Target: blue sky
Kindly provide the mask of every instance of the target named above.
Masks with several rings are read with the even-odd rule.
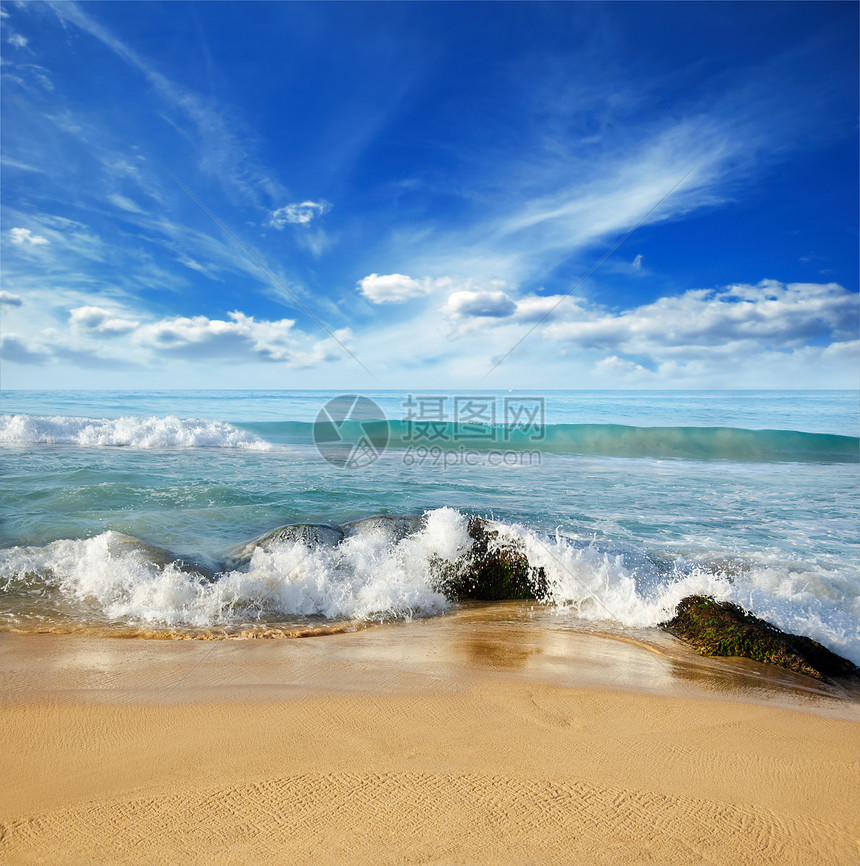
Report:
[[[854,3],[144,3],[2,2],[2,386],[9,388],[428,388],[657,388],[858,387],[858,6]]]

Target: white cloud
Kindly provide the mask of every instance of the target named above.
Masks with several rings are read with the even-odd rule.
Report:
[[[594,372],[601,379],[616,381],[620,378],[627,380],[640,380],[650,375],[650,371],[641,365],[614,355],[597,362],[594,366]]]
[[[273,352],[266,360],[277,361],[283,360],[289,362],[290,366],[308,369],[339,360],[343,357],[343,346],[349,344],[353,337],[351,329],[343,328],[333,332],[333,336],[314,343],[309,351],[293,351],[279,355]]]
[[[640,254],[636,255],[631,264],[632,268],[638,271],[642,270],[642,266],[643,256]]]
[[[504,318],[508,317],[515,313],[517,309],[516,303],[502,291],[473,291],[465,290],[451,293],[446,303],[442,310],[445,314],[453,318],[475,317]]]
[[[321,230],[312,230],[308,229],[299,233],[297,240],[299,244],[309,250],[315,257],[319,257],[331,244],[331,240],[327,234]]]
[[[96,306],[84,306],[70,310],[70,321],[73,327],[107,336],[118,336],[132,331],[138,326],[138,322],[119,317],[110,311]]]
[[[271,213],[271,225],[280,230],[285,228],[287,224],[308,225],[313,220],[327,213],[331,208],[331,204],[324,200],[317,202],[308,200],[298,203],[293,203],[277,209]]]
[[[566,295],[536,295],[532,294],[523,297],[516,302],[516,310],[514,318],[520,322],[534,322],[568,317],[579,313],[582,304],[586,303],[582,298]]]
[[[23,327],[19,333],[7,333],[3,346],[4,360],[26,365],[39,365],[58,362],[80,369],[163,369],[164,365],[179,361],[201,364],[201,371],[212,365],[260,364],[278,363],[291,368],[312,368],[344,359],[342,345],[353,339],[350,329],[341,329],[320,340],[295,328],[294,319],[261,320],[237,310],[222,319],[205,316],[177,316],[146,320],[146,315],[123,306],[121,302],[112,301],[106,306],[91,303],[69,308],[67,328],[38,328],[45,320],[18,318]],[[121,356],[111,356],[109,339],[123,336]],[[41,298],[32,303],[37,308]]]
[[[0,356],[7,361],[20,364],[39,365],[46,363],[50,358],[49,354],[39,349],[28,346],[26,341],[16,334],[8,334],[0,337]]]
[[[5,156],[0,157],[0,164],[8,167],[15,168],[19,170],[43,174],[46,173],[44,169],[30,165],[30,164],[14,159],[4,155]]]
[[[720,106],[704,106],[700,113],[678,118],[659,117],[630,134],[617,132],[600,148],[578,147],[578,139],[557,138],[551,149],[544,139],[515,153],[502,153],[470,181],[470,193],[458,222],[432,226],[424,234],[399,226],[389,236],[390,254],[407,273],[445,272],[486,285],[490,279],[501,278],[515,284],[534,284],[550,278],[564,261],[584,273],[634,228],[682,218],[694,211],[719,205],[737,196],[742,181],[753,171],[763,154],[773,154],[775,146],[767,146],[773,131],[762,126],[759,120],[725,111]],[[601,273],[613,270],[641,277],[648,272],[643,259],[602,263]]]
[[[107,197],[110,202],[121,209],[131,213],[142,214],[146,212],[132,200],[125,196],[115,192]]]
[[[7,291],[0,291],[0,304],[11,306],[19,307],[23,305],[23,301],[21,297]]]
[[[409,299],[429,294],[434,289],[436,282],[428,279],[418,280],[402,274],[393,274],[381,275],[374,273],[362,278],[358,283],[360,293],[374,303],[400,303]]]
[[[17,33],[13,33],[8,37],[7,42],[14,47],[22,49],[27,47],[29,40],[25,37]]]
[[[20,246],[25,244],[36,245],[46,245],[50,243],[46,238],[40,235],[34,235],[30,229],[26,228],[15,227],[9,231],[13,243]]]
[[[551,339],[575,344],[580,347],[659,359],[727,356],[747,348],[798,349],[813,340],[843,341],[856,336],[858,324],[858,297],[837,284],[785,284],[767,279],[754,286],[738,284],[718,290],[693,290],[676,297],[665,297],[622,313],[607,313],[595,308],[583,312],[580,320],[555,322],[545,329],[544,334]]]
[[[210,319],[204,316],[170,318],[139,326],[134,333],[133,340],[139,346],[154,350],[159,354],[165,354],[192,359],[245,357],[258,360],[290,361],[293,349],[299,335],[294,335],[295,320],[260,321],[239,311],[232,311],[226,320]]]

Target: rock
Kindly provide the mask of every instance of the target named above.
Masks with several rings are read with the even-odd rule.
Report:
[[[171,565],[179,571],[186,574],[199,576],[209,580],[214,579],[215,571],[204,563],[182,559],[167,549],[142,541],[136,537],[111,530],[113,549],[119,552],[131,551],[137,553],[150,563],[163,570],[165,568]]]
[[[287,543],[300,541],[308,547],[317,546],[336,546],[344,538],[344,531],[339,527],[326,524],[309,524],[302,523],[286,525],[263,536],[260,540],[256,542],[256,546],[270,546],[277,543]]]
[[[406,537],[419,531],[424,526],[424,518],[420,516],[398,516],[380,515],[359,520],[343,525],[344,536],[348,538],[357,535],[379,534],[386,538],[390,543],[397,543]]]
[[[255,549],[269,547],[278,543],[301,542],[309,547],[324,546],[336,546],[344,537],[344,531],[338,527],[325,524],[311,524],[302,523],[286,525],[267,533],[248,543],[238,546],[228,553],[227,560],[225,566],[226,570],[234,570],[251,559]]]
[[[461,562],[442,567],[439,583],[439,590],[452,600],[474,599],[488,601],[534,599],[545,592],[546,577],[542,568],[533,568],[522,550],[512,543],[501,539],[498,531],[491,528],[485,520],[472,517],[468,523],[468,532],[473,541],[472,549]]]
[[[738,656],[776,665],[825,681],[832,677],[855,676],[860,672],[852,662],[839,656],[811,638],[786,633],[775,626],[746,612],[736,605],[702,596],[688,596],[678,604],[674,618],[660,625],[671,633],[696,647],[701,654],[709,656]]]

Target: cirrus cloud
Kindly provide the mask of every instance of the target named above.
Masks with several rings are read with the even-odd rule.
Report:
[[[34,234],[29,228],[15,227],[9,230],[12,242],[19,246],[26,244],[37,246],[50,244],[44,236]]]

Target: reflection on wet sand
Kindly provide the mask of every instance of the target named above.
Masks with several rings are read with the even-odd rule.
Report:
[[[629,630],[597,628],[561,611],[526,602],[504,602],[492,604],[471,603],[437,618],[365,628],[355,632],[327,634],[304,640],[157,641],[123,640],[81,635],[0,635],[0,685],[5,703],[46,695],[114,702],[183,702],[191,700],[235,700],[249,696],[279,698],[331,689],[393,693],[418,689],[447,693],[461,691],[491,670],[498,677],[576,688],[609,688],[667,694],[737,698],[811,708],[821,712],[851,713],[860,709],[860,689],[843,684],[829,685],[785,670],[742,659],[708,659],[659,629]]]
[[[531,655],[542,652],[541,648],[524,647],[505,641],[494,641],[479,639],[461,641],[461,649],[469,659],[479,665],[494,669],[517,670],[527,668]]]

